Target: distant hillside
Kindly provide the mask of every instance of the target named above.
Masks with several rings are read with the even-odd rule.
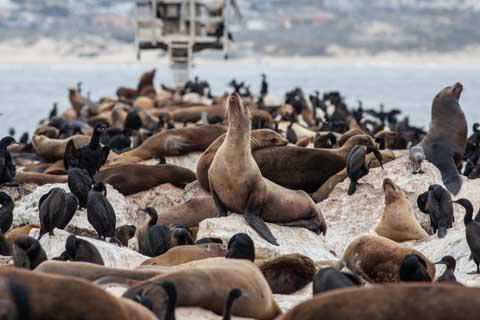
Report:
[[[233,26],[232,30],[237,44],[243,53],[264,53],[274,55],[339,55],[345,52],[380,53],[385,51],[448,52],[480,45],[480,29],[477,24],[480,19],[480,1],[474,0],[294,0],[238,0],[244,15],[242,25]],[[93,52],[101,53],[105,44],[104,40],[132,43],[134,38],[132,12],[134,0],[0,0],[0,40],[23,39],[27,44],[42,38],[49,38],[55,40],[72,40],[72,54],[76,53],[79,45],[87,44],[96,48]]]

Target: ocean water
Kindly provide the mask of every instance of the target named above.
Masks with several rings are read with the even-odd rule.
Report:
[[[233,78],[244,81],[251,85],[252,93],[259,90],[261,73],[267,74],[271,94],[281,99],[286,91],[296,86],[302,87],[307,94],[317,90],[321,92],[338,89],[346,99],[349,106],[357,106],[357,100],[362,100],[365,108],[377,108],[381,102],[388,108],[397,108],[402,110],[404,115],[409,115],[412,123],[428,128],[430,120],[430,109],[432,99],[441,89],[458,81],[463,82],[464,90],[461,99],[461,105],[468,119],[469,127],[475,122],[480,120],[480,66],[408,65],[329,64],[292,58],[268,62],[259,60],[219,62],[211,61],[197,63],[192,75],[197,75],[209,81],[215,94],[220,94],[229,90],[227,83]],[[97,99],[103,96],[115,96],[116,89],[120,86],[128,86],[135,87],[139,75],[144,71],[150,69],[152,65],[100,65],[82,63],[78,64],[44,65],[0,65],[0,136],[7,134],[9,128],[14,127],[19,135],[25,131],[32,132],[40,120],[46,117],[54,101],[59,103],[61,111],[69,106],[67,89],[74,86],[79,81],[83,82],[84,92],[90,91],[92,99]],[[166,63],[160,63],[157,67],[156,83],[172,84],[171,73]]]

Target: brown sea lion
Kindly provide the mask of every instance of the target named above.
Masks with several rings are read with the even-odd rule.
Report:
[[[212,143],[202,155],[198,162],[196,171],[197,179],[201,187],[206,190],[209,191],[208,171],[215,155],[218,149],[225,140],[226,134],[223,134]],[[257,130],[252,130],[251,137],[251,150],[254,151],[265,147],[278,146],[283,146],[288,144],[287,140],[283,138],[280,134],[272,130],[266,129],[261,129]]]
[[[222,244],[214,243],[206,243],[208,244],[194,245],[190,245],[173,247],[165,253],[157,257],[152,258],[144,261],[141,265],[150,265],[169,266],[173,266],[182,264],[193,261],[210,258],[217,257],[225,257],[227,253],[226,245]]]
[[[186,154],[195,151],[203,151],[217,138],[222,134],[226,132],[226,127],[219,125],[207,125],[205,126],[188,127],[186,128],[172,129],[158,133],[145,140],[143,144],[136,148],[120,155],[112,164],[122,163],[122,161],[133,159],[140,161],[151,159],[157,156],[176,156]]]
[[[184,188],[189,183],[195,181],[195,173],[188,169],[174,165],[167,164],[150,166],[149,165],[127,164],[102,169],[95,177],[97,181],[108,183],[125,196],[148,190],[164,183],[170,183],[179,188]]]
[[[40,225],[36,224],[29,224],[20,227],[16,227],[12,229],[9,230],[5,235],[6,240],[11,244],[13,244],[13,243],[18,236],[23,235],[29,235],[32,229],[36,228],[40,229]]]
[[[158,210],[158,215],[157,224],[172,225],[178,224],[179,225],[184,225],[190,228],[194,227],[198,227],[200,222],[206,219],[216,217],[217,212],[214,201],[211,197],[199,197],[197,198],[193,198],[180,205],[168,208],[162,208]]]
[[[480,289],[449,285],[437,285],[415,283],[417,284],[385,285],[378,285],[366,288],[357,287],[331,291],[323,294],[316,295],[314,298],[300,304],[278,318],[280,320],[337,320],[341,319],[374,320],[386,319],[395,320],[408,320],[412,319],[433,320],[471,319],[477,318],[480,311]]]
[[[219,117],[223,119],[225,112],[225,108],[219,105],[214,105],[212,106],[201,106],[182,108],[174,110],[171,114],[172,118],[175,122],[185,123],[186,122],[195,123],[199,121],[203,112],[207,113],[208,117]]]
[[[354,146],[358,145],[375,146],[375,142],[370,136],[364,135],[359,135],[351,138],[340,148],[334,149],[323,149],[303,148],[295,146],[271,147],[263,148],[253,152],[253,156],[263,176],[268,179],[286,188],[297,190],[303,190],[310,193],[317,191],[328,179],[340,171],[345,168],[347,155]]]
[[[17,172],[15,179],[17,183],[22,184],[30,183],[40,185],[58,183],[67,183],[68,177],[67,175],[57,175],[40,173],[30,172],[25,172],[19,171],[21,172]]]
[[[368,281],[374,283],[399,282],[399,272],[400,266],[406,256],[413,253],[424,259],[427,265],[427,271],[431,279],[434,279],[435,273],[435,265],[421,253],[414,249],[405,247],[387,238],[376,236],[361,236],[350,243],[346,249],[339,263],[339,269],[345,265],[353,272],[359,275]]]
[[[344,145],[351,137],[358,135],[366,135],[365,131],[362,130],[358,128],[353,128],[344,133],[337,141],[337,145],[340,147]]]
[[[210,190],[218,211],[219,216],[226,216],[229,211],[243,214],[248,224],[270,243],[278,245],[277,241],[264,221],[291,226],[303,227],[317,233],[326,233],[326,225],[321,212],[312,200],[305,192],[289,190],[263,177],[252,155],[251,148],[251,123],[249,109],[243,104],[239,95],[235,93],[229,97],[227,109],[229,126],[225,140],[217,151],[208,172]]]
[[[385,206],[382,218],[381,219],[375,230],[378,235],[385,237],[397,242],[413,240],[419,240],[427,238],[428,234],[420,225],[411,209],[409,202],[402,190],[390,179],[386,178],[383,182],[383,187],[385,194]]]
[[[63,159],[66,147],[69,140],[73,139],[76,147],[78,148],[83,145],[88,143],[90,140],[90,136],[80,135],[76,135],[67,139],[51,139],[44,136],[40,136],[36,135],[32,137],[32,144],[34,149],[38,156],[45,160],[49,162],[54,162]]]
[[[232,315],[252,318],[262,320],[270,320],[278,316],[281,312],[273,297],[271,289],[260,271],[252,262],[245,260],[217,258],[210,258],[175,267],[174,271],[168,272],[132,286],[123,296],[129,298],[137,296],[141,292],[149,292],[147,296],[154,304],[154,309],[164,309],[163,305],[155,305],[155,302],[160,303],[164,301],[163,291],[153,290],[157,283],[168,281],[174,284],[176,289],[178,307],[200,307],[222,315],[224,303],[230,291],[235,288],[241,290],[242,295],[233,306]]]
[[[458,171],[462,163],[467,140],[467,122],[464,114],[459,104],[459,100],[464,87],[458,82],[452,86],[447,87],[438,93],[433,100],[431,114],[432,118],[430,130],[419,145],[422,146],[427,160],[431,162],[440,170],[445,187],[455,195],[460,191],[462,184],[462,180]]]
[[[139,304],[133,304],[117,298],[98,287],[86,281],[70,277],[51,275],[28,271],[21,270],[14,268],[2,268],[0,271],[0,279],[7,282],[13,281],[24,288],[29,299],[28,305],[31,309],[31,319],[73,319],[98,320],[102,319],[107,320],[155,320],[156,318],[149,310]],[[65,299],[65,297],[75,297],[75,299]]]
[[[394,132],[385,130],[381,130],[374,135],[375,141],[379,144],[379,148],[381,149],[390,148],[390,149],[394,147],[395,145],[395,139],[398,135]]]

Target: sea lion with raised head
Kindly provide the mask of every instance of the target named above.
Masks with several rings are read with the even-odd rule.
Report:
[[[423,148],[427,160],[435,165],[441,172],[443,182],[447,189],[455,195],[461,190],[462,182],[458,168],[461,167],[467,141],[467,134],[468,130],[466,118],[460,106],[459,101],[464,86],[458,82],[451,86],[447,87],[442,90],[434,97],[431,110],[432,122],[431,128],[419,145]]]
[[[326,233],[326,225],[320,210],[306,192],[289,190],[262,177],[261,173],[252,155],[250,142],[251,134],[251,123],[249,110],[242,102],[240,96],[235,93],[229,96],[227,109],[229,126],[225,140],[217,151],[208,172],[210,190],[218,211],[219,216],[225,216],[229,211],[243,214],[248,224],[270,243],[279,245],[264,221],[291,226],[304,227],[316,233]]]
[[[382,218],[377,226],[376,225],[375,232],[379,235],[385,237],[397,242],[413,240],[419,240],[427,238],[428,236],[427,232],[423,229],[417,220],[412,210],[409,202],[402,190],[390,179],[386,178],[383,182],[383,187],[385,195],[385,205]]]
[[[431,280],[435,275],[435,268],[432,262],[427,259],[422,253],[414,249],[405,247],[387,238],[376,236],[361,236],[350,243],[339,262],[338,269],[345,265],[353,272],[359,275],[366,280],[373,283],[377,283],[396,282],[400,281],[399,272],[401,265],[406,256],[413,253],[421,257],[426,263],[426,268]]]

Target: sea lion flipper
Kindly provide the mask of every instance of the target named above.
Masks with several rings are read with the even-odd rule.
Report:
[[[270,243],[276,246],[280,246],[279,245],[276,239],[273,235],[268,227],[261,217],[259,215],[252,213],[245,213],[244,215],[245,219],[247,222],[259,235]]]
[[[227,209],[220,200],[212,185],[210,183],[210,186],[211,194],[215,204],[215,206],[217,209],[218,218],[219,217],[224,217],[228,215],[228,211]]]

